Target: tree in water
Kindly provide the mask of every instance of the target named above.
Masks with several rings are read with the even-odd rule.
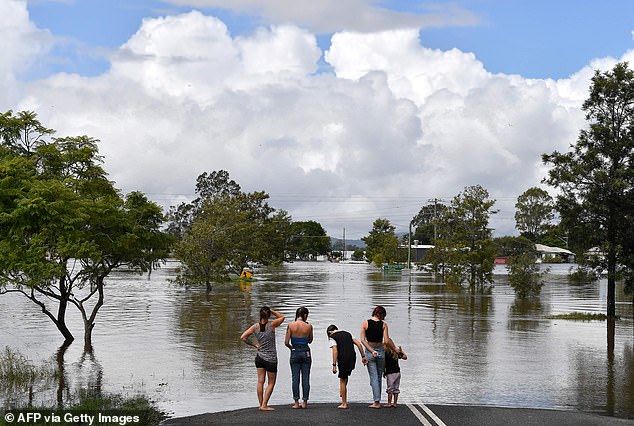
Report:
[[[382,218],[378,218],[373,222],[373,227],[368,236],[361,238],[366,244],[366,257],[370,262],[374,262],[377,267],[383,264],[392,264],[399,260],[398,247],[398,239],[395,234],[395,228],[388,219]]]
[[[102,167],[96,140],[86,136],[57,138],[48,139],[54,132],[45,128],[38,122],[34,113],[8,113],[0,116],[0,286],[0,294],[19,293],[35,303],[56,326],[68,345],[75,339],[66,323],[66,313],[69,306],[75,306],[80,312],[84,322],[84,343],[86,348],[92,347],[92,333],[98,312],[105,299],[105,280],[115,268],[128,267],[140,272],[150,270],[167,256],[170,240],[160,229],[163,218],[160,207],[149,201],[140,193],[132,193],[124,198],[108,179]]]
[[[283,262],[292,220],[284,210],[277,211],[266,203],[269,197],[265,192],[242,193],[238,190],[239,186],[234,184],[229,191],[209,189],[201,198],[200,205],[195,207],[196,214],[192,217],[192,223],[184,231],[182,239],[175,245],[174,253],[183,265],[176,280],[184,285],[202,284],[210,291],[213,282],[228,280],[232,274],[239,276],[243,268],[253,262],[266,265]],[[221,181],[221,186],[230,181],[227,174]]]
[[[450,204],[436,220],[438,232],[435,247],[428,252],[427,259],[440,276],[448,281],[456,284],[467,281],[471,288],[483,287],[493,282],[493,271],[495,255],[495,249],[492,238],[492,230],[489,226],[490,215],[498,213],[492,209],[496,201],[489,199],[488,191],[479,185],[465,187],[463,192],[455,196]]]
[[[586,251],[597,246],[601,255],[588,260],[595,269],[607,271],[607,316],[614,319],[616,313],[616,302],[615,293],[616,281],[620,273],[631,275],[634,256],[631,256],[632,216],[634,209],[634,74],[625,63],[619,63],[611,70],[603,73],[596,71],[592,79],[589,96],[583,104],[588,127],[580,131],[577,141],[570,146],[571,150],[565,153],[555,152],[543,155],[543,162],[551,166],[545,182],[559,189],[557,200],[557,209],[566,228],[585,244],[580,248]]]

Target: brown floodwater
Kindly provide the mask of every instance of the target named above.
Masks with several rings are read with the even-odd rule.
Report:
[[[176,262],[169,262],[149,277],[118,271],[107,280],[106,302],[99,314],[93,337],[93,354],[83,354],[81,319],[71,310],[69,320],[76,339],[64,356],[65,389],[60,393],[54,384],[36,386],[33,393],[34,403],[53,403],[59,398],[69,398],[83,387],[131,396],[142,392],[175,416],[256,406],[254,350],[239,340],[241,332],[258,320],[259,307],[266,304],[285,314],[290,322],[297,307],[307,306],[316,332],[312,347],[311,402],[337,402],[338,381],[331,371],[331,357],[325,330],[332,323],[358,336],[362,320],[368,318],[377,303],[386,307],[391,338],[405,349],[410,359],[401,362],[402,377],[400,402],[548,408],[583,411],[612,416],[634,418],[634,330],[631,297],[623,294],[621,285],[617,289],[617,313],[622,318],[615,324],[613,350],[609,347],[607,322],[549,319],[545,316],[579,311],[597,313],[606,312],[606,282],[571,284],[566,275],[569,265],[553,265],[539,299],[528,302],[518,301],[508,285],[504,268],[498,266],[495,285],[489,292],[472,294],[464,287],[434,283],[429,276],[418,273],[383,273],[366,264],[339,264],[320,262],[298,262],[256,272],[259,280],[248,285],[236,282],[215,285],[210,295],[200,288],[183,288],[169,281],[175,276]],[[0,348],[9,345],[37,363],[53,358],[63,340],[52,323],[24,297],[6,295],[0,296]],[[271,404],[292,403],[288,349],[283,344],[285,325],[277,330],[279,373]],[[349,401],[372,402],[367,370],[359,363],[349,382]],[[27,397],[5,390],[0,396],[5,402]]]

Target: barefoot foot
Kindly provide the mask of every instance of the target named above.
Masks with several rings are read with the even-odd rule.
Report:
[[[273,407],[267,406],[263,406],[259,407],[259,410],[262,411],[273,411],[274,409]]]
[[[381,408],[381,406],[379,402],[376,402],[372,404],[368,407],[371,408],[377,409]]]
[[[337,407],[339,409],[347,409],[348,407],[348,405],[346,404],[342,404]]]

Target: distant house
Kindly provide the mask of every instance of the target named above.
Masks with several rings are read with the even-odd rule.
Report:
[[[564,263],[574,263],[575,259],[574,253],[569,250],[562,248],[556,247],[552,247],[540,244],[535,244],[535,248],[538,253],[538,257],[537,262],[540,263],[546,259],[551,258],[556,258],[560,259]]]
[[[411,249],[411,261],[415,263],[417,262],[421,262],[426,254],[430,249],[435,247],[434,245],[424,244],[419,244],[419,240],[414,240],[412,245],[410,245]],[[407,245],[400,246],[407,249]]]

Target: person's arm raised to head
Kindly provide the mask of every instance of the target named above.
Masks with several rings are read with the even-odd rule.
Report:
[[[275,319],[271,321],[271,327],[277,327],[283,323],[285,319],[285,316],[278,312],[272,309],[271,310],[271,315],[275,316],[276,317]]]

